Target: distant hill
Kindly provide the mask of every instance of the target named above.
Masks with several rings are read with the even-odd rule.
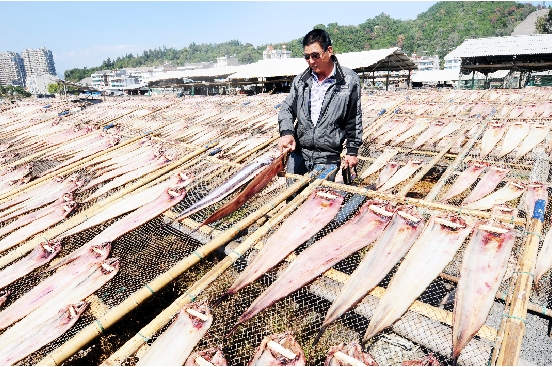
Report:
[[[336,23],[331,23],[327,25],[319,24],[312,27],[326,29],[332,38],[334,48],[337,53],[341,53],[386,48],[396,46],[401,47],[405,52],[432,55],[437,54],[441,59],[468,38],[474,38],[511,35],[516,25],[538,8],[530,4],[523,4],[511,1],[444,1],[435,4],[425,12],[420,14],[413,20],[397,20],[383,13],[356,26],[343,26]],[[191,62],[213,61],[218,57],[226,55],[236,55],[241,63],[250,63],[260,60],[267,45],[256,47],[250,44],[243,44],[236,39],[228,42],[217,44],[192,44],[179,50],[174,48],[161,48],[145,51],[140,55],[135,56],[131,54],[112,60],[108,58],[99,66],[91,68],[77,68],[65,71],[65,80],[78,81],[99,70],[130,67],[163,65],[168,62],[175,66]],[[301,38],[285,42],[293,57],[299,57],[302,53]],[[274,44],[275,48],[279,48],[282,44]]]

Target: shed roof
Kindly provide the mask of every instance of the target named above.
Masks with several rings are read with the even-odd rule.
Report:
[[[501,37],[494,37],[474,39],[467,39],[459,46],[444,58],[458,57],[465,58],[469,57],[492,56],[525,55],[544,54],[548,54],[552,53],[552,34],[537,34],[533,35],[524,35]]]
[[[447,69],[443,70],[432,70],[419,72],[411,77],[412,82],[436,82],[455,81],[459,81],[459,70],[454,70]],[[498,79],[506,77],[509,72],[508,70],[500,70],[493,73],[489,73],[488,76],[489,79],[497,78]],[[473,79],[485,79],[485,75],[481,73],[476,72]],[[461,75],[462,80],[468,80],[473,77],[470,75]]]

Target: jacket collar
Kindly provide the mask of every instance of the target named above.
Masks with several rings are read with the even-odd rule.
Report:
[[[336,84],[337,84],[341,83],[344,79],[344,74],[341,68],[336,56],[335,55],[331,55],[331,59],[335,64],[335,72]],[[311,70],[309,66],[302,74],[301,79],[304,83],[307,83],[309,79],[313,78],[312,77]]]

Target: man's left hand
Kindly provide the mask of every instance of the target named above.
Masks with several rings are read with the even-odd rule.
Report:
[[[347,167],[352,168],[356,167],[358,163],[358,159],[357,156],[346,155],[342,163],[342,167],[345,168]]]

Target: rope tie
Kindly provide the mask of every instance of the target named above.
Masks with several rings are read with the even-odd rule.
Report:
[[[184,291],[185,294],[190,297],[191,301],[194,302],[196,298],[196,297],[190,294],[186,291]]]
[[[547,308],[545,306],[541,306],[542,308],[542,313],[546,315],[547,313]]]
[[[525,274],[529,275],[533,278],[534,278],[534,274],[529,272],[523,271],[514,271],[513,273],[521,274]]]
[[[506,297],[508,294],[505,290],[502,294],[501,300],[502,299],[504,302],[506,299]]]
[[[516,316],[511,315],[503,314],[503,317],[510,318],[521,321],[525,324],[526,324],[526,319],[521,318]]]
[[[236,251],[234,250],[230,251],[238,255],[238,257],[239,259],[242,255]]]
[[[95,321],[99,327],[102,333],[106,331],[105,330],[103,326],[99,320],[97,318]]]
[[[147,283],[144,287],[148,289],[152,294],[153,296],[155,293],[155,292]]]
[[[201,261],[203,258],[197,251],[193,251],[193,255],[194,253]]]
[[[463,209],[461,206],[457,213],[457,215],[461,215]]]
[[[515,217],[513,215],[511,218],[510,224],[514,224]]]
[[[523,232],[526,234],[530,234],[535,235],[539,238],[540,241],[542,239],[541,234],[534,232],[528,231]]]
[[[150,339],[143,335],[139,332],[136,334],[139,335],[147,344],[150,340]]]

